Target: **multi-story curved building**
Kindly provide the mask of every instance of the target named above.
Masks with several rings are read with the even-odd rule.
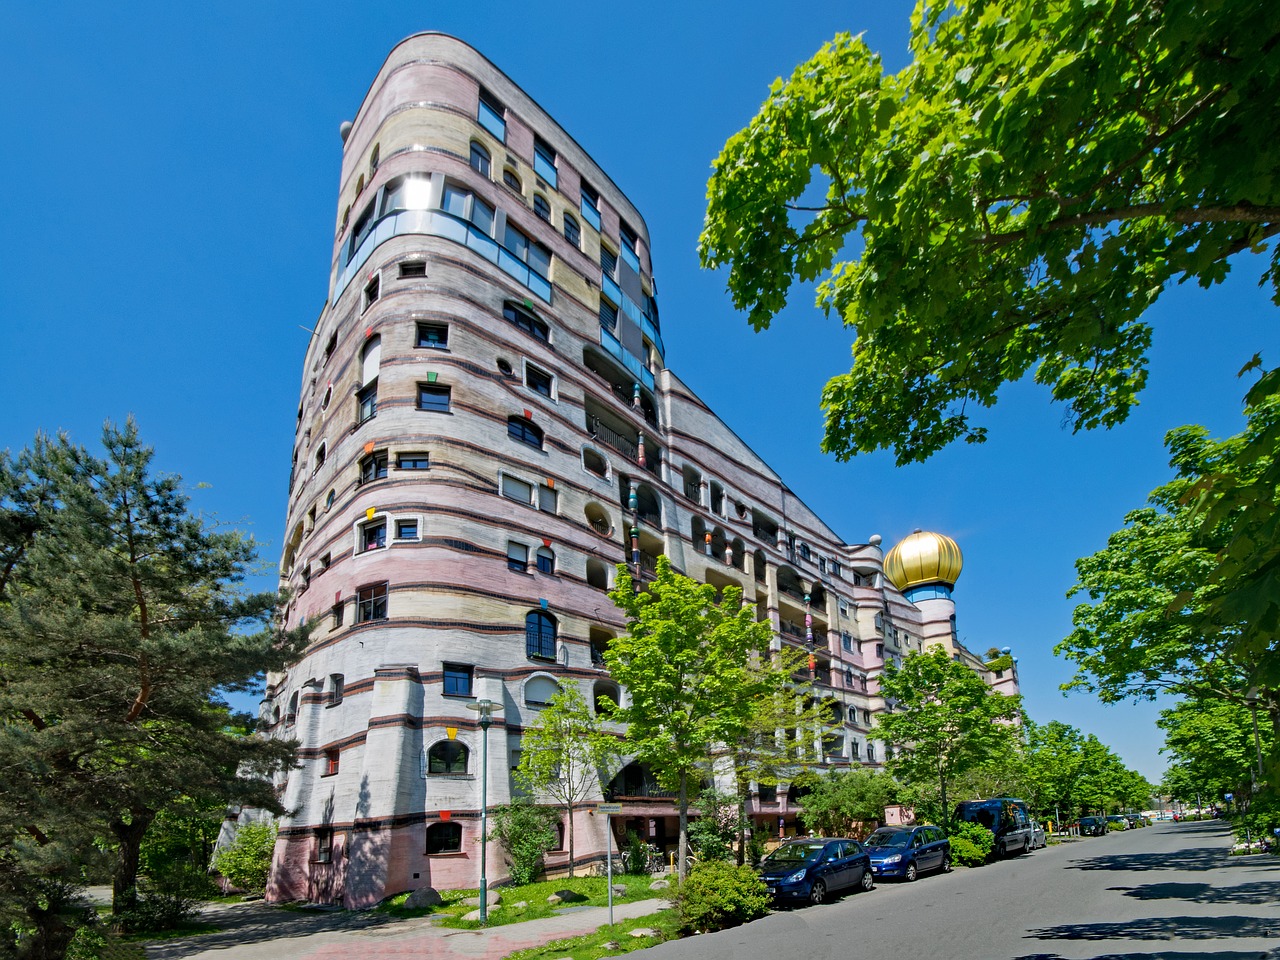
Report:
[[[626,696],[603,671],[601,653],[624,624],[606,594],[617,562],[635,562],[642,577],[663,553],[688,576],[717,585],[737,583],[783,642],[814,649],[814,681],[840,726],[821,743],[829,765],[875,764],[876,679],[885,659],[919,647],[939,629],[954,643],[948,567],[944,611],[915,605],[884,577],[878,537],[850,545],[829,528],[667,367],[643,216],[579,145],[521,89],[473,48],[448,36],[421,33],[398,44],[380,69],[353,123],[343,125],[344,148],[329,296],[305,356],[281,576],[295,594],[287,621],[312,624],[311,644],[300,661],[270,680],[262,715],[269,731],[301,741],[301,763],[280,785],[286,807],[268,896],[367,906],[390,894],[422,886],[471,887],[478,881],[481,733],[472,704],[481,697],[500,706],[488,735],[488,802],[507,802],[522,730],[561,683],[577,684],[589,698]],[[660,845],[674,835],[674,808],[645,769],[629,763],[604,790],[624,805],[618,828],[633,828]],[[771,827],[794,824],[794,796],[763,786],[754,800],[754,816]],[[578,861],[599,859],[606,848],[603,823],[576,811]],[[500,852],[490,845],[489,878],[504,875]],[[547,859],[551,870],[567,865],[561,851]]]

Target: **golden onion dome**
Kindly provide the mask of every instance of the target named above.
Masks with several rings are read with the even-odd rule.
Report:
[[[886,578],[901,591],[920,585],[940,582],[953,586],[961,573],[963,562],[961,550],[954,540],[944,535],[917,530],[890,549],[884,558],[883,567]]]

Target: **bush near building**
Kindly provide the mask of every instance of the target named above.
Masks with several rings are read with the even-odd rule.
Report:
[[[232,842],[217,853],[213,862],[213,868],[232,885],[241,889],[260,892],[265,890],[276,840],[277,830],[276,823],[269,821],[259,821],[245,824],[239,828]]]
[[[764,883],[751,868],[717,861],[696,864],[672,897],[682,933],[707,932],[733,927],[767,915],[771,898]]]
[[[988,829],[977,824],[965,822],[955,822],[948,833],[951,845],[951,855],[953,863],[963,866],[979,866],[987,862],[992,853],[995,843],[994,834]]]

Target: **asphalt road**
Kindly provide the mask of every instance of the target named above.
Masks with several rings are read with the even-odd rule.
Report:
[[[740,928],[669,943],[628,956],[657,960],[845,960],[864,957],[880,960],[998,960],[1135,960],[1140,957],[1174,960],[1280,960],[1280,859],[1266,855],[1228,858],[1230,835],[1223,824],[1212,822],[1165,824],[1068,842],[977,869],[958,869],[950,875],[926,875],[913,884],[882,882],[871,892],[846,895],[831,903],[776,913]]]

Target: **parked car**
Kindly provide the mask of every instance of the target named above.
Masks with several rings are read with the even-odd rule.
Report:
[[[1046,832],[1043,825],[1037,821],[1033,821],[1031,826],[1032,828],[1032,850],[1043,848],[1047,845],[1047,839]]]
[[[813,905],[823,902],[829,894],[849,889],[870,891],[875,883],[868,853],[857,840],[842,838],[806,838],[788,841],[769,853],[761,862],[759,872],[771,895],[778,900],[806,900]]]
[[[916,826],[912,827],[880,827],[864,841],[869,856],[872,872],[877,877],[899,877],[909,882],[916,880],[920,873],[932,870],[949,872],[951,868],[950,842],[938,826]]]
[[[1130,824],[1127,818],[1121,815],[1110,815],[1105,818],[1108,824],[1114,823],[1118,825],[1119,829],[1126,830],[1130,828]]]
[[[1088,816],[1080,818],[1077,824],[1081,836],[1103,836],[1107,831],[1106,822],[1103,818],[1094,816]]]
[[[959,821],[976,823],[992,831],[995,837],[994,854],[999,858],[1031,849],[1031,819],[1025,801],[1013,798],[994,798],[987,800],[961,802],[956,808],[954,818]]]
[[[1124,815],[1130,826],[1136,828],[1150,825],[1151,821],[1141,814],[1128,814]]]

